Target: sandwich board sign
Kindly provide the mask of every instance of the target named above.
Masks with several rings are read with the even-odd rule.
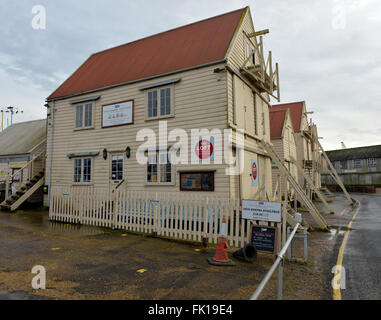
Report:
[[[251,232],[250,241],[255,247],[259,252],[273,253],[273,255],[276,251],[276,227],[260,226],[252,224],[251,227]]]
[[[281,202],[268,202],[262,201],[246,200],[242,200],[242,216],[244,219],[255,220],[266,221],[277,222],[281,222]]]

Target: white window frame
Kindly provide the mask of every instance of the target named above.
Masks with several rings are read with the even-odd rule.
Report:
[[[375,168],[377,166],[377,162],[376,158],[368,158],[367,160],[367,164],[368,168]]]
[[[149,157],[147,157],[147,163],[145,166],[145,177],[146,185],[162,186],[175,185],[175,177],[174,166],[171,162],[171,181],[169,182],[164,182],[160,181],[161,175],[161,165],[168,165],[166,164],[160,164],[160,153],[163,152],[167,152],[165,153],[170,154],[169,150],[155,150],[157,157],[156,159],[159,160],[157,164],[156,162],[157,168],[157,180],[156,182],[148,181],[148,165]],[[149,156],[149,152],[147,152],[146,155]]]
[[[93,157],[77,157],[72,159],[73,161],[73,183],[77,185],[80,184],[91,184],[93,181],[93,173],[94,161]],[[91,161],[90,174],[90,180],[88,181],[84,181],[84,166],[85,160],[89,160]],[[81,181],[75,181],[75,175],[76,161],[79,160],[81,161],[80,169],[81,167],[80,180]]]
[[[248,40],[246,40],[244,46],[245,57],[245,61],[249,56],[253,57],[249,60],[250,63],[254,65],[255,63],[255,52],[253,52],[254,48],[250,41]],[[250,53],[248,53],[248,48],[250,51]]]
[[[89,101],[91,102],[87,102],[79,103],[74,105],[74,119],[75,117],[74,126],[74,130],[83,130],[90,129],[94,128],[94,122],[95,106],[95,102],[93,101]],[[85,125],[86,123],[86,114],[87,114],[86,110],[88,105],[91,105],[91,115],[90,120],[91,118],[91,124],[89,125]],[[77,115],[78,115],[77,111],[79,107],[82,107],[81,116],[81,125],[77,127]]]
[[[146,120],[154,120],[166,118],[174,117],[175,113],[174,94],[175,96],[175,87],[172,83],[172,85],[166,86],[162,86],[150,89],[147,89],[145,93],[146,97],[146,101],[145,105],[146,111]],[[167,90],[165,89],[170,89],[170,113],[168,114],[162,115],[160,114],[161,108],[161,90]],[[149,93],[156,91],[157,93],[157,116],[149,116]]]
[[[357,169],[360,168],[361,168],[361,160],[359,159],[354,159],[353,162],[353,168]]]
[[[125,163],[124,154],[122,153],[111,153],[110,156],[110,180],[113,181],[122,181],[125,177],[125,172],[124,174],[125,168]],[[122,159],[122,179],[113,179],[112,174],[113,174],[112,165],[113,157],[115,157],[116,156],[121,157]]]

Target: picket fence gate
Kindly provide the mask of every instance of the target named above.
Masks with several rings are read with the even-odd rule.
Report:
[[[229,245],[237,248],[242,247],[249,241],[250,224],[264,224],[258,221],[252,221],[241,218],[241,209],[239,200],[211,196],[209,197],[199,195],[138,191],[131,191],[124,189],[118,189],[112,192],[105,188],[77,187],[53,187],[51,191],[49,216],[50,220],[55,221],[112,228],[178,239],[201,242],[205,238],[212,243],[217,243],[223,216],[227,222],[227,239]]]

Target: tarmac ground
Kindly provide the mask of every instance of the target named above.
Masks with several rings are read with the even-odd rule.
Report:
[[[207,263],[207,258],[214,255],[215,247],[211,245],[204,249],[200,243],[187,243],[127,233],[103,228],[48,222],[48,212],[41,210],[32,210],[13,213],[0,212],[0,299],[184,299],[188,300],[205,299],[248,299],[254,291],[274,261],[274,256],[260,253],[253,264],[236,260],[236,267],[222,267],[212,266]],[[333,275],[330,271],[337,258],[337,252],[344,232],[337,227],[328,232],[315,231],[308,234],[308,263],[286,262],[284,270],[284,299],[332,299],[332,292],[330,284]],[[337,225],[344,225],[351,215],[351,210],[339,193],[332,201],[338,214],[328,216]],[[34,290],[30,284],[34,276],[31,271],[35,265],[42,265],[46,271],[46,290]],[[265,299],[277,299],[277,272],[272,278],[260,298]],[[295,254],[301,256],[302,252],[302,239],[295,239],[293,246]],[[348,212],[341,216],[339,212],[348,207]]]

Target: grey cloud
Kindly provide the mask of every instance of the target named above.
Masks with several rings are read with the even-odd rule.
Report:
[[[326,138],[321,142],[328,150],[339,146],[340,140],[351,146],[381,143],[379,138],[381,130],[377,120],[381,118],[381,86],[381,45],[378,32],[381,28],[381,4],[375,0],[341,0],[346,9],[346,28],[340,31],[332,28],[334,2],[330,0],[319,0],[309,1],[301,0],[199,1],[103,1],[99,0],[89,1],[59,0],[55,1],[39,0],[38,3],[44,5],[47,11],[47,29],[42,31],[32,30],[31,25],[33,2],[25,0],[12,1],[7,0],[0,3],[0,72],[0,83],[5,91],[10,79],[13,83],[5,96],[10,101],[14,90],[13,100],[26,101],[29,94],[33,105],[26,107],[40,117],[43,100],[92,53],[188,23],[242,7],[250,4],[256,29],[270,28],[270,34],[265,36],[265,49],[271,49],[274,57],[280,64],[282,102],[306,100],[307,106],[315,112],[313,118],[319,127],[319,134]]]

